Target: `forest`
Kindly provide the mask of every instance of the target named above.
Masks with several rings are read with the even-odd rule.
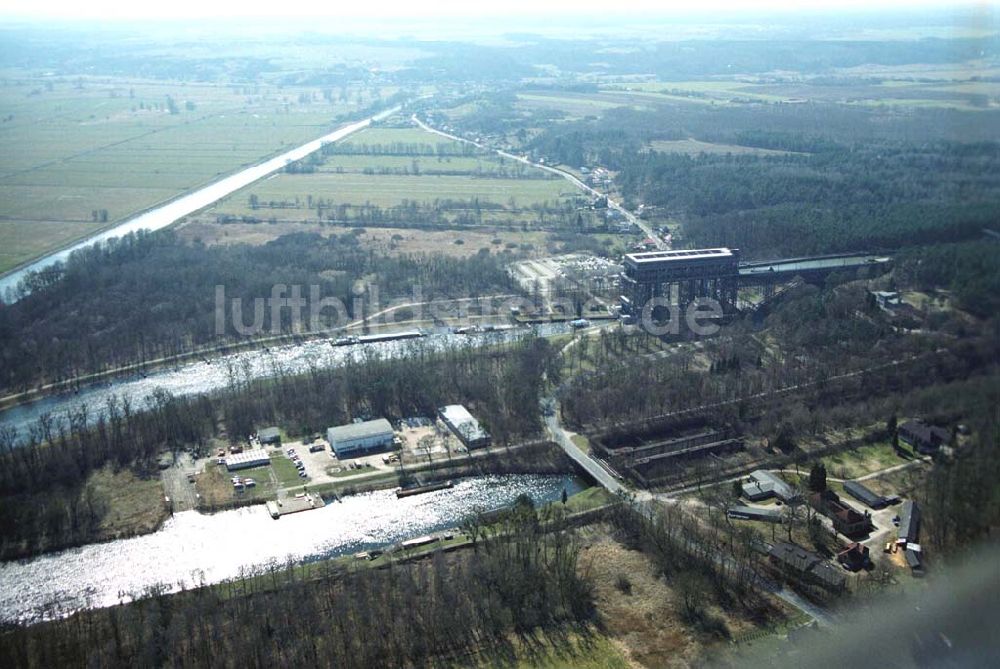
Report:
[[[952,291],[962,308],[983,318],[991,318],[1000,312],[1000,256],[996,242],[969,242],[946,244],[907,249],[898,256],[896,274],[900,283],[912,285],[924,290],[944,289]]]
[[[419,285],[425,300],[475,296],[506,291],[512,285],[499,255],[486,253],[462,260],[442,255],[380,256],[360,248],[356,232],[327,236],[303,233],[286,235],[264,245],[208,246],[182,243],[172,231],[134,234],[74,253],[63,267],[27,278],[32,294],[0,308],[0,390],[17,393],[43,380],[53,381],[183,353],[200,346],[225,344],[242,338],[229,326],[222,337],[216,331],[216,286],[223,285],[227,299],[242,298],[248,322],[254,298],[268,298],[275,284],[299,285],[306,296],[311,285],[319,286],[320,297],[340,298],[354,320],[365,315],[353,313],[356,282],[361,279],[378,288],[381,305],[395,298],[413,296],[413,286]],[[271,309],[264,309],[263,332],[291,332],[290,310],[282,310],[282,323],[271,323]],[[322,314],[324,328],[338,315],[331,310]]]
[[[445,404],[463,403],[473,411],[497,444],[505,445],[536,438],[541,430],[538,404],[544,371],[557,365],[557,356],[546,339],[533,338],[514,343],[500,343],[479,348],[457,346],[445,351],[432,351],[418,342],[403,356],[392,359],[369,354],[334,368],[315,368],[304,374],[281,373],[269,378],[252,378],[234,367],[228,389],[211,395],[177,397],[161,391],[140,400],[127,397],[114,399],[99,407],[83,406],[66,416],[43,415],[24,435],[7,426],[0,427],[0,552],[3,559],[88,541],[106,511],[103,502],[88,493],[87,480],[94,471],[107,467],[132,470],[139,476],[158,476],[157,460],[163,452],[207,454],[213,437],[238,442],[262,425],[279,424],[295,435],[313,434],[355,418],[429,416]]]
[[[791,256],[872,249],[891,250],[899,247],[978,238],[984,228],[995,226],[1000,195],[1000,144],[927,144],[916,146],[885,142],[841,147],[804,155],[764,156],[701,155],[696,157],[654,152],[642,152],[624,166],[617,180],[627,198],[683,213],[685,238],[692,246],[731,246],[752,257]]]
[[[936,118],[947,111],[924,112],[906,117],[887,116],[871,110],[829,105],[812,104],[799,106],[770,105],[748,109],[732,108],[694,111],[683,106],[664,106],[655,112],[621,108],[605,113],[601,119],[550,124],[525,145],[531,150],[570,166],[599,164],[617,172],[615,182],[630,205],[645,204],[682,221],[683,243],[693,247],[731,246],[751,257],[765,258],[874,249],[891,250],[903,247],[978,238],[984,228],[995,228],[1000,195],[1000,146],[987,134],[975,143],[981,129],[998,130],[998,118],[988,116],[980,121]],[[689,138],[787,152],[769,155],[665,153],[648,148],[651,141]],[[962,142],[951,131],[962,128]],[[516,116],[516,109],[507,107],[508,115]]]
[[[942,323],[939,331],[903,335],[895,332],[882,313],[870,306],[867,295],[854,281],[825,289],[806,285],[788,292],[766,316],[749,316],[728,326],[698,354],[683,346],[667,357],[639,355],[637,338],[610,332],[573,348],[571,365],[589,369],[587,373],[576,375],[559,396],[565,421],[585,430],[644,421],[669,411],[677,412],[722,403],[711,410],[711,422],[774,437],[783,431],[793,435],[817,434],[830,425],[844,426],[879,420],[880,413],[890,412],[894,402],[914,402],[926,392],[941,397],[939,409],[930,410],[927,401],[919,400],[920,410],[949,417],[986,414],[985,399],[971,400],[984,392],[987,399],[997,394],[998,341],[988,323],[956,345],[949,331],[956,324]],[[972,383],[969,389],[950,395],[949,383]],[[751,403],[740,399],[763,394],[762,398]],[[787,387],[796,389],[785,397]]]

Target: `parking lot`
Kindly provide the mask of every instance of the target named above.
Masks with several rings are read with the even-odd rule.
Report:
[[[248,443],[245,448],[263,448],[270,456],[270,466],[226,472],[224,464],[225,455],[213,452],[210,461],[220,467],[226,486],[232,486],[236,495],[247,494],[252,490],[258,494],[279,493],[286,489],[297,489],[301,485],[333,483],[392,471],[402,465],[465,455],[468,451],[443,423],[433,418],[425,417],[410,417],[393,424],[397,448],[343,460],[338,459],[326,439],[319,436],[265,446],[254,440]],[[254,478],[254,484],[248,487],[244,482],[247,477]]]

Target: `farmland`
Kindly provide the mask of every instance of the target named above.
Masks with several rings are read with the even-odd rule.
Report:
[[[0,88],[0,272],[7,270],[207,182],[322,134],[336,125],[335,118],[374,101],[372,91],[342,97],[303,87],[206,83],[174,83],[131,78],[42,77],[21,72],[8,72]]]
[[[206,233],[205,224],[316,224],[363,225],[369,227],[475,230],[499,240],[498,244],[520,243],[525,240],[494,235],[494,231],[518,231],[528,234],[539,231],[574,230],[597,225],[597,214],[586,209],[587,199],[564,179],[478,149],[405,125],[371,128],[324,150],[323,155],[285,173],[246,188],[209,209],[194,224]]]

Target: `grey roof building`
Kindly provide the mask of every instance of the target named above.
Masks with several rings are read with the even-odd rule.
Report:
[[[449,405],[439,409],[438,413],[442,420],[467,448],[476,448],[488,446],[490,442],[490,436],[463,405]]]
[[[795,489],[775,474],[762,470],[752,472],[742,486],[742,494],[751,501],[759,501],[774,496],[786,502],[796,496]]]
[[[887,505],[887,498],[872,491],[861,483],[857,481],[845,481],[843,485],[844,491],[868,506],[874,509],[878,509]]]
[[[781,509],[772,507],[765,508],[739,505],[727,509],[727,516],[734,519],[759,521],[780,523],[783,516]]]
[[[276,444],[281,442],[280,433],[279,429],[276,427],[267,427],[259,430],[258,433],[258,438],[262,444]]]
[[[920,511],[918,506],[913,500],[907,500],[903,502],[900,514],[900,521],[898,529],[898,538],[900,542],[909,543],[917,543],[919,537]]]
[[[920,420],[913,420],[904,423],[898,427],[898,434],[900,439],[914,447],[919,452],[926,454],[934,454],[943,445],[947,444],[952,439],[949,431],[937,426],[929,425]]]
[[[384,417],[378,419],[327,428],[327,438],[338,458],[358,456],[384,449],[392,445],[394,437],[392,426]]]
[[[769,552],[769,558],[771,562],[785,571],[806,580],[811,581],[832,590],[842,590],[846,583],[846,575],[831,563],[795,544],[786,542],[780,542],[772,547]]]
[[[923,573],[922,564],[920,553],[911,549],[907,549],[904,553],[904,558],[914,575],[919,575]]]

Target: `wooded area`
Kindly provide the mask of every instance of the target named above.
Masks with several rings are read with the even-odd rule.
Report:
[[[354,313],[356,281],[363,279],[377,288],[382,305],[397,297],[413,297],[413,286],[419,285],[425,300],[475,296],[507,291],[512,283],[499,256],[487,253],[464,259],[441,255],[385,256],[362,250],[354,233],[326,237],[313,233],[290,234],[263,245],[208,246],[183,244],[172,231],[135,234],[75,253],[62,268],[30,277],[31,295],[0,309],[0,389],[9,392],[24,390],[43,380],[53,381],[186,352],[203,345],[215,346],[242,339],[230,323],[223,337],[216,333],[216,286],[224,286],[226,299],[242,298],[245,322],[252,322],[254,298],[268,298],[275,284],[299,285],[307,297],[311,286],[318,285],[321,297],[339,298],[353,320],[364,316]],[[291,329],[290,309],[282,309],[282,323],[271,324],[271,309],[263,309],[263,334]],[[321,314],[323,327],[336,322],[337,313],[330,309]]]

